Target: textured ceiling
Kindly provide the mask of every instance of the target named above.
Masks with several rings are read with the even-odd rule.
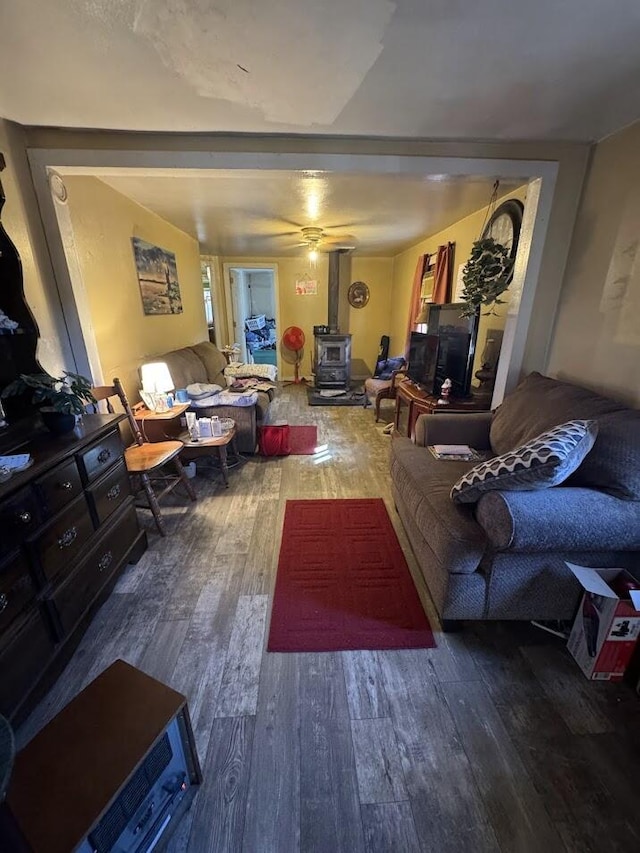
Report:
[[[192,0],[6,0],[3,4],[0,31],[0,115],[24,124],[137,130],[325,133],[444,138],[596,140],[640,117],[640,3],[636,0],[538,0],[528,3],[505,0],[396,0]]]
[[[236,255],[272,257],[300,254],[301,227],[313,225],[325,228],[327,239],[321,248],[326,249],[340,245],[354,247],[358,254],[385,256],[396,254],[429,234],[437,232],[488,204],[494,179],[470,177],[374,175],[245,170],[232,171],[138,170],[101,170],[94,174],[112,187],[198,239],[203,252],[228,256]],[[523,184],[524,179],[500,182],[500,195],[504,194]]]

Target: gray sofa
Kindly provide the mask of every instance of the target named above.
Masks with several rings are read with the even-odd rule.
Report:
[[[572,619],[581,591],[563,561],[593,566],[624,567],[639,575],[640,565],[640,412],[574,385],[533,373],[526,378],[494,413],[420,415],[416,424],[416,442],[394,437],[391,450],[391,474],[395,504],[444,627],[456,620],[505,619]],[[452,485],[475,463],[436,459],[426,447],[435,444],[467,444],[495,455],[510,451],[553,426],[575,418],[596,418],[599,428],[595,444],[576,472],[560,486],[536,491],[490,491],[475,504],[456,504],[449,498]]]
[[[176,388],[185,388],[192,383],[209,383],[227,387],[223,371],[227,364],[225,357],[212,342],[205,341],[191,347],[186,347],[156,356],[152,360],[166,362]],[[257,404],[249,407],[223,406],[196,409],[198,416],[209,417],[213,415],[235,419],[237,430],[236,442],[240,453],[254,453],[257,445],[257,429],[259,425],[268,423],[270,402],[274,392],[261,392],[257,393]]]

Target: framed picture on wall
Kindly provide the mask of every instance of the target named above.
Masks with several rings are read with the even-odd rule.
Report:
[[[132,237],[132,244],[144,313],[148,315],[171,314],[181,314],[183,310],[177,274],[177,268],[175,254],[136,237]]]

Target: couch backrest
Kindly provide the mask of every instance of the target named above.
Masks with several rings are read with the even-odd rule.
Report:
[[[534,372],[525,378],[504,401],[493,417],[490,432],[490,441],[493,452],[501,455],[525,443],[551,427],[572,419],[595,419],[598,423],[598,434],[594,446],[567,484],[598,488],[626,499],[640,500],[640,411],[630,409],[623,404],[575,385],[550,378]]]
[[[202,382],[204,383],[208,382],[207,372],[204,363],[192,349],[187,347],[157,356],[154,360],[166,362],[176,389],[184,388],[189,384]]]
[[[207,376],[206,382],[220,385],[226,388],[226,382],[223,371],[227,364],[226,358],[212,342],[204,341],[190,348],[200,359],[204,365]]]

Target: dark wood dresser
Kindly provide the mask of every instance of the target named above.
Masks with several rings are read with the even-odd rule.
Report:
[[[31,453],[33,465],[0,485],[0,713],[15,722],[24,718],[51,683],[73,651],[100,603],[105,599],[126,563],[137,561],[146,548],[146,535],[140,530],[129,485],[118,425],[124,415],[86,415],[72,433],[54,438],[39,425],[38,419],[16,423],[0,436],[0,453]]]

